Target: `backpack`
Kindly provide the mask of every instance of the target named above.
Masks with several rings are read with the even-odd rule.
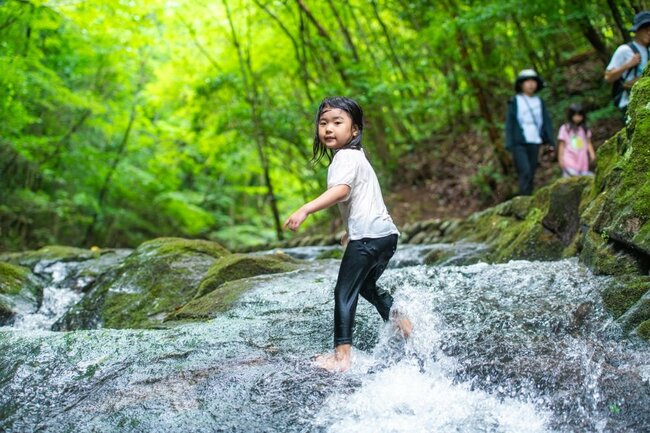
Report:
[[[624,88],[624,83],[629,80],[631,74],[634,70],[635,78],[637,74],[637,67],[632,67],[625,71],[618,80],[615,81],[612,86],[612,97],[614,105],[618,108],[621,100],[624,93],[627,89]],[[634,54],[639,54],[638,48],[631,42],[627,44],[632,50]]]

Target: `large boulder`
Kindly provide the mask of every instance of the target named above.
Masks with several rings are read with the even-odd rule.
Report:
[[[143,243],[116,267],[100,275],[79,303],[72,307],[54,326],[54,330],[88,329],[101,327],[116,328],[148,328],[166,326],[163,321],[180,320],[199,320],[211,317],[228,308],[243,292],[252,286],[247,279],[260,275],[291,271],[297,268],[297,261],[282,253],[263,255],[232,254],[218,244],[210,241],[173,238],[160,238]]]
[[[196,320],[212,318],[219,313],[228,309],[242,294],[253,286],[251,278],[256,276],[280,273],[292,271],[298,268],[300,262],[281,252],[271,254],[259,255],[233,254],[222,258],[211,267],[201,282],[195,298],[180,309],[172,313],[166,320]]]
[[[227,250],[217,243],[203,240],[191,240],[176,238],[158,238],[142,244],[116,268],[109,271],[99,277],[82,300],[73,307],[54,325],[53,329],[58,330],[89,329],[101,327],[118,328],[142,328],[153,327],[162,322],[169,313],[180,308],[195,296],[200,283],[206,273],[217,260],[230,254]]]
[[[504,262],[514,259],[541,260],[553,260],[568,256],[575,255],[575,244],[579,231],[581,210],[585,208],[585,198],[589,193],[594,180],[590,177],[574,177],[559,180],[553,184],[540,189],[533,197],[518,197],[473,215],[447,229],[444,236],[445,241],[466,241],[486,244],[487,248],[483,254],[482,259],[491,262]]]
[[[43,287],[38,282],[36,277],[27,268],[6,263],[0,261],[0,326],[10,324],[17,314],[28,314],[37,311],[42,302],[43,296]]]
[[[226,282],[242,279],[264,274],[272,274],[292,271],[297,268],[297,261],[284,253],[274,253],[276,254],[262,255],[258,256],[243,254],[232,254],[223,258],[215,263],[209,270],[200,283],[199,288],[195,297],[200,297],[213,291]]]
[[[100,251],[66,246],[53,245],[51,246],[46,246],[37,250],[23,251],[25,252],[4,253],[0,254],[0,262],[5,262],[34,269],[37,264],[42,263],[47,264],[57,262],[77,262],[94,259],[100,257]]]

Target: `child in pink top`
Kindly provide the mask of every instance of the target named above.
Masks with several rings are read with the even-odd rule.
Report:
[[[567,116],[568,122],[562,125],[558,134],[558,157],[560,166],[564,177],[588,175],[594,175],[589,169],[590,162],[595,160],[595,154],[591,140],[591,132],[586,123],[586,115],[583,107],[579,104],[571,104],[568,109]]]

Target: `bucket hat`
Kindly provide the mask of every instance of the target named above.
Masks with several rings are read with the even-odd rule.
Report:
[[[633,25],[629,30],[631,32],[635,32],[641,27],[645,25],[650,24],[650,11],[643,11],[638,13],[637,13],[634,18]]]
[[[515,84],[515,89],[516,93],[520,93],[522,91],[521,84],[525,81],[529,79],[534,79],[537,83],[537,88],[535,92],[537,92],[544,87],[544,82],[538,75],[535,70],[531,69],[525,69],[520,71],[516,79]]]

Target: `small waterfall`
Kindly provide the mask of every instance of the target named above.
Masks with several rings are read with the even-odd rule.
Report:
[[[132,251],[127,249],[120,249],[110,251],[102,255],[98,259],[79,262],[54,262],[46,260],[37,263],[34,268],[34,273],[49,283],[43,288],[43,300],[38,310],[32,313],[17,314],[11,327],[15,329],[36,330],[49,330],[56,321],[65,314],[68,309],[82,298],[84,290],[100,275],[121,262]]]

